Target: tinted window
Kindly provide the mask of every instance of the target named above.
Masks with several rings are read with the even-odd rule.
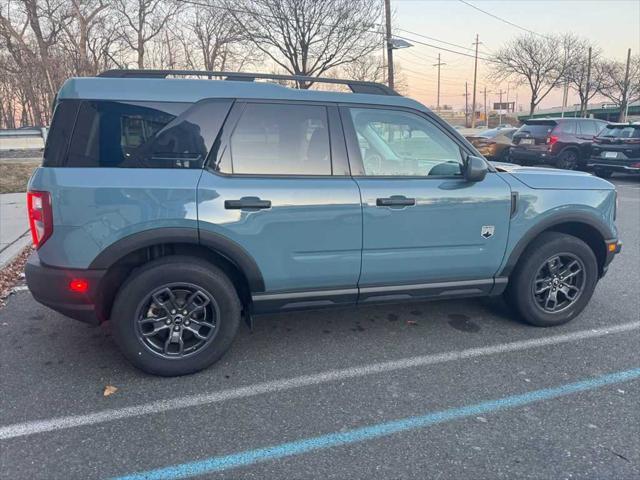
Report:
[[[601,132],[600,136],[604,137],[613,138],[640,138],[640,126],[609,126]]]
[[[350,110],[357,136],[365,174],[373,176],[421,176],[434,175],[441,176],[460,175],[462,171],[462,158],[460,148],[455,142],[436,126],[422,117],[408,112],[378,109],[352,108]]]
[[[576,124],[577,122],[569,120],[564,120],[566,121],[562,121],[554,131],[555,132],[559,132],[567,134],[575,134],[576,132]]]
[[[247,104],[230,139],[230,154],[233,173],[240,174],[316,175],[331,175],[331,165],[330,148],[326,108],[322,106],[271,104]],[[225,162],[222,162],[221,168],[223,172]]]
[[[550,133],[557,124],[555,122],[551,123],[528,123],[524,122],[526,123],[519,129],[520,134],[526,132],[533,136],[545,136]]]
[[[62,101],[56,106],[52,122],[44,151],[43,166],[52,167],[58,167],[63,165],[69,140],[73,129],[79,104],[79,101]]]
[[[208,146],[198,124],[180,117],[193,104],[177,103],[151,103],[147,102],[133,103],[105,101],[88,101],[81,104],[68,153],[67,165],[74,167],[118,167],[141,168],[201,168],[208,151]]]
[[[597,122],[585,120],[587,121],[582,121],[578,122],[578,124],[579,132],[583,135],[594,136],[598,133],[596,123]]]

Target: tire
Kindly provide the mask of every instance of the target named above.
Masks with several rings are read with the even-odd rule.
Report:
[[[534,326],[547,327],[560,325],[568,322],[580,314],[589,302],[598,280],[598,266],[596,258],[590,247],[583,241],[570,235],[554,232],[546,232],[537,237],[527,248],[520,259],[512,275],[507,289],[504,294],[506,303],[516,310],[524,321]],[[552,270],[548,261],[555,262],[557,277],[553,278]],[[547,289],[538,295],[534,294],[534,288]],[[571,275],[566,272],[567,265],[573,265],[569,272],[577,272]],[[557,311],[549,311],[554,305]],[[570,287],[571,282],[576,284]],[[560,281],[560,276],[565,279]],[[548,299],[549,294],[553,299]],[[560,275],[564,271],[564,275]]]
[[[613,171],[604,169],[597,168],[595,169],[594,170],[594,174],[599,177],[602,178],[607,179],[612,177]]]
[[[110,320],[115,341],[126,358],[134,365],[147,373],[164,376],[175,376],[193,373],[209,366],[221,358],[230,346],[238,330],[241,316],[241,305],[236,290],[229,279],[219,268],[205,261],[186,256],[170,256],[155,260],[133,271],[116,296]]]
[[[579,155],[577,151],[572,149],[564,149],[557,158],[556,165],[559,168],[569,170],[575,170],[579,165]]]

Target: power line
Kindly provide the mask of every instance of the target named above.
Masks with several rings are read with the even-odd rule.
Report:
[[[410,31],[406,29],[400,28],[396,28],[396,30],[398,30],[423,38],[441,43],[451,46],[455,47],[472,52],[473,52],[473,49],[460,45],[442,40],[432,37],[427,36],[416,32]]]
[[[435,45],[411,38],[404,36],[395,35],[395,37],[422,45],[440,50],[459,55],[475,59],[475,55],[461,52],[453,50],[443,47]],[[491,59],[483,57],[477,57],[480,59],[487,62],[494,62]]]
[[[510,25],[514,27],[530,33],[541,37],[546,38],[546,36],[534,31],[524,27],[484,10],[472,4],[465,0],[458,0],[462,3],[482,13],[500,21],[506,24]]]

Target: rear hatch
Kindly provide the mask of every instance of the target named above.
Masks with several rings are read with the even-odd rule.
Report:
[[[527,120],[522,127],[515,132],[512,139],[513,145],[517,148],[528,150],[546,150],[547,146],[547,140],[553,130],[557,125],[557,122],[553,120]]]
[[[606,126],[594,140],[591,155],[594,159],[605,160],[609,162],[619,162],[623,163],[630,160],[640,160],[640,124],[628,125],[611,124]]]

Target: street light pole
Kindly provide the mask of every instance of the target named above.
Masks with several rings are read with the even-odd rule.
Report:
[[[440,72],[441,66],[446,65],[446,63],[442,63],[441,60],[441,55],[439,52],[438,57],[438,63],[434,64],[433,65],[433,66],[437,66],[437,111],[439,114],[440,110]]]
[[[475,43],[472,45],[475,45],[475,50],[474,73],[473,87],[472,104],[472,118],[471,127],[475,129],[475,118],[476,96],[477,74],[478,52],[478,47],[480,43],[479,40],[479,36],[477,33]]]
[[[393,50],[391,30],[391,15],[390,0],[385,0],[384,4],[385,8],[386,30],[386,40],[387,62],[387,73],[388,85],[392,90],[394,87],[394,77],[393,54]]]

